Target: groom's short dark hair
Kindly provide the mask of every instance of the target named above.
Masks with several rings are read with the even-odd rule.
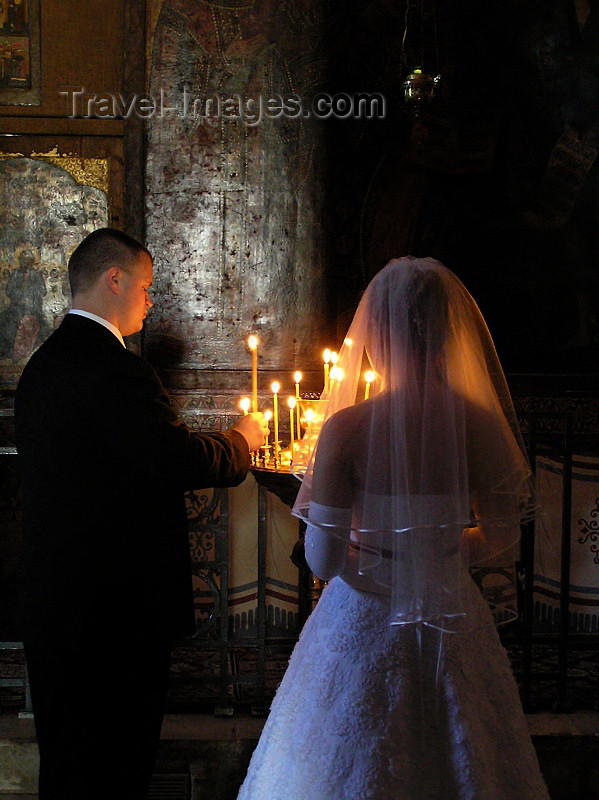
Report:
[[[89,234],[74,250],[69,260],[68,267],[69,281],[72,295],[87,290],[92,287],[100,275],[112,266],[118,266],[125,270],[131,267],[142,252],[151,257],[147,248],[134,238],[115,228],[100,228]]]

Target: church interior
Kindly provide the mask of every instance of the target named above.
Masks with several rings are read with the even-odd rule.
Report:
[[[296,0],[115,0],[101,4],[88,0],[3,0],[0,11],[0,798],[36,799],[36,748],[14,602],[21,514],[13,415],[15,387],[30,356],[58,325],[69,307],[67,259],[84,236],[101,226],[119,228],[145,243],[154,258],[153,306],[141,333],[130,337],[126,346],[152,363],[190,428],[225,430],[242,412],[239,400],[252,394],[256,358],[258,406],[270,410],[279,399],[276,447],[289,448],[303,429],[286,400],[296,398],[304,411],[322,390],[329,365],[323,351],[338,351],[363,290],[388,260],[406,255],[436,258],[452,270],[472,293],[489,325],[527,442],[534,444],[538,481],[549,508],[548,538],[530,546],[521,599],[525,621],[504,634],[551,800],[597,798],[599,625],[598,499],[599,451],[599,4],[596,0]],[[151,798],[234,799],[293,645],[322,587],[297,557],[298,521],[288,513],[297,489],[289,469],[262,458],[240,488],[187,493],[198,635],[177,644],[171,672],[171,689]],[[564,573],[563,541],[572,549]],[[259,338],[256,354],[247,344],[250,334]]]

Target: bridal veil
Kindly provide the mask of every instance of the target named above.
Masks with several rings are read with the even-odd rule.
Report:
[[[514,566],[521,522],[535,514],[531,474],[509,391],[489,331],[475,301],[455,274],[434,259],[407,257],[393,260],[373,278],[363,295],[319,405],[323,410],[310,425],[292,465],[302,482],[292,513],[357,551],[359,571],[391,597],[391,623],[423,622],[448,631],[467,628],[467,610],[461,589],[464,570],[470,567],[501,619],[509,618],[515,605]]]

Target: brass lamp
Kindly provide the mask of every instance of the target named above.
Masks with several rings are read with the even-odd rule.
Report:
[[[433,99],[441,77],[439,74],[435,77],[427,73],[424,73],[420,67],[416,67],[406,78],[402,84],[405,102],[414,105],[420,105]]]

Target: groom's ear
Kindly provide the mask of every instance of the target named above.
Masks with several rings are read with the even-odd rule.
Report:
[[[122,284],[124,272],[119,266],[112,266],[102,274],[102,278],[105,287],[111,294],[116,295],[120,294],[122,289]]]

